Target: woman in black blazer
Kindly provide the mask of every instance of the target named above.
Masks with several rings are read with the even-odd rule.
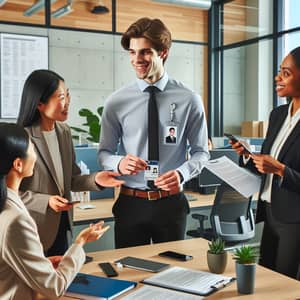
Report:
[[[277,107],[270,114],[268,130],[265,140],[262,146],[261,154],[247,156],[245,150],[239,142],[232,145],[239,155],[243,155],[239,162],[252,171],[260,174],[262,178],[257,211],[256,222],[264,221],[264,226],[261,243],[260,254],[260,264],[266,267],[291,277],[299,279],[300,267],[300,121],[300,46],[290,52],[281,63],[280,70],[275,79],[277,96],[288,98],[288,104]]]

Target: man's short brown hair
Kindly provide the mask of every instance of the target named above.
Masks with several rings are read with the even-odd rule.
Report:
[[[138,20],[129,27],[122,37],[121,42],[122,45],[125,50],[129,50],[130,42],[130,38],[145,38],[151,42],[155,50],[159,52],[170,48],[172,43],[171,34],[168,29],[161,20],[157,19],[151,19],[146,17]]]

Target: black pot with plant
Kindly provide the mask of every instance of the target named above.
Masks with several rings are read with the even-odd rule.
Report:
[[[207,262],[210,272],[220,274],[224,272],[226,267],[227,261],[227,253],[225,250],[225,243],[221,238],[217,238],[212,240],[212,241],[208,243],[209,249],[207,252]]]
[[[98,116],[91,111],[89,109],[83,108],[79,110],[79,115],[86,118],[86,123],[82,124],[82,126],[85,126],[89,128],[87,130],[80,128],[71,126],[71,129],[76,132],[80,134],[82,133],[87,134],[86,139],[87,140],[98,144],[101,132],[101,120],[103,112],[103,106],[101,106],[97,108],[97,112]],[[72,139],[79,140],[79,135],[72,135]]]
[[[233,258],[236,262],[236,270],[237,284],[238,292],[242,294],[250,294],[254,293],[255,283],[256,263],[259,257],[257,249],[251,246],[243,246],[237,249],[236,249],[234,253]]]

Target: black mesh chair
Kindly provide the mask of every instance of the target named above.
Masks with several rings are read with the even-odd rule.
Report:
[[[255,233],[255,226],[253,214],[251,207],[251,203],[252,197],[245,197],[223,181],[217,190],[217,191],[211,211],[210,218],[211,228],[204,228],[204,221],[208,220],[208,216],[195,213],[191,216],[198,220],[200,225],[196,230],[188,230],[187,235],[194,237],[202,237],[209,240],[219,237],[228,245],[246,241],[254,237]]]

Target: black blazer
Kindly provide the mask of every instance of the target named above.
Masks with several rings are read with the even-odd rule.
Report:
[[[274,175],[272,184],[271,195],[271,207],[273,215],[277,220],[283,223],[300,223],[300,122],[298,122],[285,142],[278,156],[279,161],[286,165],[284,175],[282,178],[278,175]],[[276,108],[270,114],[268,130],[261,151],[262,154],[269,154],[274,141],[280,130],[288,113],[288,105],[283,105]],[[264,204],[260,197],[266,178],[266,174],[261,174],[262,180],[260,189],[256,220],[258,222],[265,220],[265,213]],[[258,173],[251,159],[246,166],[254,172]]]
[[[172,136],[167,136],[165,139],[166,143],[176,143],[176,137],[173,137],[173,141],[171,137]]]

